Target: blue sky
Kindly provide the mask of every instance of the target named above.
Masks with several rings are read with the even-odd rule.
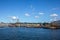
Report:
[[[12,16],[10,17],[17,16],[15,17],[19,16],[18,17],[21,23],[22,22],[51,22],[49,21],[53,20],[54,16],[55,17],[58,19],[56,20],[60,20],[60,0],[0,0],[0,22],[11,22],[12,19],[8,17]],[[51,17],[51,15],[52,15],[52,16]],[[58,16],[56,16],[56,15],[57,15]]]

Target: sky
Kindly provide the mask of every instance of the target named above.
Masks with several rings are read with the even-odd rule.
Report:
[[[19,21],[22,22],[50,22],[54,20],[60,20],[60,0],[0,0],[0,22],[13,22],[14,21],[12,18],[13,18],[17,18],[18,16]],[[11,19],[10,16],[11,17],[12,17]]]

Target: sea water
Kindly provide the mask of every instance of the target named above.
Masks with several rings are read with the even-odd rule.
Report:
[[[0,40],[60,40],[60,29],[49,29],[37,28],[32,28],[20,27],[13,27],[15,28],[11,27],[8,27],[4,28],[0,28]]]

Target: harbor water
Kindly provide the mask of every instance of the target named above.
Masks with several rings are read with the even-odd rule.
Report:
[[[0,40],[60,40],[60,29],[49,29],[37,28],[32,28],[20,27],[14,27],[16,28],[10,27],[9,28],[7,27],[5,28],[0,28]]]

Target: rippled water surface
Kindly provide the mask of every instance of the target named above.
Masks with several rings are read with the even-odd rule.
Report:
[[[51,29],[47,29],[39,28],[28,28],[22,27],[19,27],[15,28],[0,28],[0,40],[60,40],[60,29],[54,29],[56,30]]]

